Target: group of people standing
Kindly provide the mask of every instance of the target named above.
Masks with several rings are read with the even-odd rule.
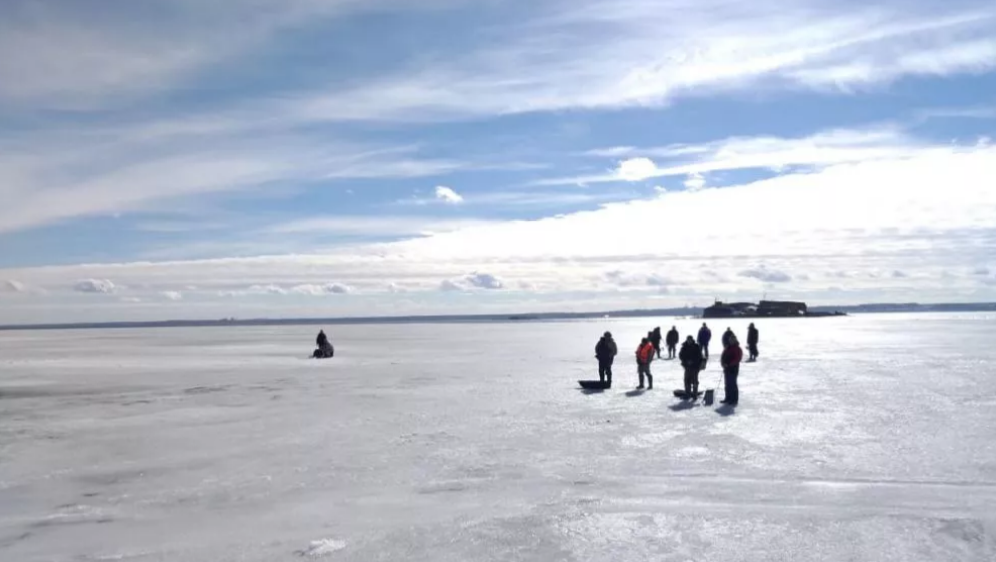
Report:
[[[699,394],[699,374],[707,365],[712,334],[707,324],[703,323],[695,339],[689,334],[679,352],[675,352],[681,337],[674,325],[663,338],[661,330],[658,326],[642,339],[636,351],[637,370],[639,379],[638,389],[653,389],[653,378],[650,367],[655,358],[661,358],[661,340],[667,345],[668,360],[677,357],[683,367],[685,395],[695,399]],[[738,376],[743,354],[739,341],[729,326],[722,336],[723,351],[720,360],[724,375],[725,396],[721,403],[736,406],[739,400]],[[606,331],[595,347],[595,354],[598,361],[600,379],[609,388],[612,383],[612,365],[619,349],[610,332]],[[747,340],[750,362],[757,361],[759,332],[752,322],[748,328]]]

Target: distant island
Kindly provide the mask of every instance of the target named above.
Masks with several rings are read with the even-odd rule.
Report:
[[[706,311],[715,306],[705,308],[690,307],[655,309],[641,309],[593,312],[565,312],[517,314],[405,316],[321,318],[264,318],[246,319],[226,318],[214,320],[175,320],[86,323],[64,323],[0,325],[0,331],[23,330],[99,329],[240,326],[321,325],[373,324],[396,323],[474,323],[626,318],[665,317],[708,318]],[[930,304],[908,303],[878,303],[842,306],[820,306],[806,307],[804,316],[841,316],[854,313],[965,312],[996,312],[996,303],[952,303]],[[777,308],[771,310],[799,310],[790,308],[783,309]],[[767,317],[786,317],[778,315],[771,315]]]
[[[840,310],[829,311],[821,310],[810,310],[804,302],[792,301],[771,301],[763,300],[756,304],[747,302],[727,303],[718,300],[711,306],[704,309],[702,314],[703,318],[767,317],[772,318],[790,318],[842,316],[847,314]]]

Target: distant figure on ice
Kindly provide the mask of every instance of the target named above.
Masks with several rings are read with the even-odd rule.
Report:
[[[316,339],[316,344],[318,348],[314,351],[313,356],[315,358],[330,358],[334,356],[334,349],[323,330],[320,331]]]
[[[732,340],[736,339],[735,335],[729,326],[722,336],[721,342],[724,349],[730,346]]]
[[[753,362],[757,360],[758,354],[758,347],[757,347],[759,336],[759,332],[752,322],[748,327],[747,342],[749,354],[748,362]]]
[[[668,358],[671,359],[675,358],[676,354],[676,349],[678,342],[679,344],[680,337],[676,327],[672,326],[666,337],[666,343],[668,351]]]
[[[731,335],[729,344],[724,351],[721,358],[721,364],[723,368],[725,387],[725,396],[721,403],[735,406],[738,404],[739,394],[738,384],[737,380],[739,372],[739,367],[743,354],[738,341],[735,335]]]
[[[650,363],[653,361],[655,350],[653,345],[648,338],[644,338],[641,342],[636,352],[636,357],[638,369],[639,383],[638,389],[644,389],[644,376],[646,376],[648,390],[653,388],[653,378],[650,369]]]
[[[598,361],[600,379],[603,383],[607,383],[607,387],[611,387],[612,379],[612,366],[614,358],[617,354],[617,346],[610,332],[605,332],[601,339],[597,343],[595,349],[595,355]]]
[[[697,341],[702,351],[704,359],[709,359],[709,344],[711,340],[711,332],[706,323],[703,323],[698,333]]]
[[[656,354],[657,358],[661,358],[661,346],[662,336],[660,327],[656,327],[653,331],[648,334],[648,338],[654,349]]]
[[[690,334],[683,344],[678,357],[684,370],[684,385],[685,393],[693,398],[698,394],[699,374],[702,368],[703,357],[700,346],[696,343]]]

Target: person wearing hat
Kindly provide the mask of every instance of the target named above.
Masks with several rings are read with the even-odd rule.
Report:
[[[316,338],[316,344],[318,348],[313,354],[313,357],[318,358],[330,358],[334,356],[334,349],[323,330],[321,330]]]
[[[671,359],[675,358],[677,351],[677,346],[680,340],[679,333],[674,325],[671,329],[667,334],[666,341],[668,354],[668,358]]]
[[[738,405],[739,395],[739,391],[737,379],[739,372],[739,367],[742,360],[743,353],[738,340],[731,332],[729,339],[729,344],[725,349],[721,357],[721,364],[724,374],[725,392],[725,396],[721,403],[733,406]]]
[[[729,326],[723,334],[721,338],[721,344],[725,350],[730,344],[732,338],[735,338],[735,335],[731,328]]]
[[[598,361],[599,369],[599,376],[601,381],[611,388],[612,378],[612,365],[618,350],[611,333],[607,331],[597,343],[595,349],[595,355]]]
[[[752,322],[748,328],[747,342],[749,354],[748,362],[756,362],[758,355],[758,350],[759,332]]]
[[[652,343],[648,338],[643,338],[639,346],[636,351],[636,357],[638,369],[639,385],[637,389],[644,389],[644,376],[647,380],[647,389],[653,389],[653,377],[650,370],[650,365],[654,358],[655,354],[655,350]]]
[[[657,358],[661,358],[661,343],[663,338],[660,327],[656,327],[655,329],[648,334],[648,338],[651,344],[653,345]]]
[[[699,378],[703,360],[702,352],[699,346],[691,335],[688,335],[680,350],[678,357],[684,370],[684,387],[686,396],[693,398],[698,394]]]
[[[697,342],[702,350],[704,359],[709,359],[709,344],[711,340],[712,334],[706,323],[703,323],[698,333]]]

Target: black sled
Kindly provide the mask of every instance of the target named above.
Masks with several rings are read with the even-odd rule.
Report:
[[[605,381],[597,380],[578,380],[579,385],[584,389],[593,390],[603,390],[607,389],[611,387],[609,383]]]

